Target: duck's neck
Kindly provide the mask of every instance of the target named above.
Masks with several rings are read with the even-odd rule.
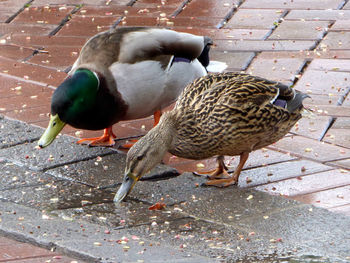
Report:
[[[164,154],[172,148],[173,142],[176,134],[175,121],[171,112],[166,112],[168,113],[164,113],[160,120],[160,122],[152,129],[146,134],[147,139],[151,144],[159,146],[159,148],[163,150]]]

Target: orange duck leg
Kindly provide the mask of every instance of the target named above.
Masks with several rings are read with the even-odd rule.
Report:
[[[88,145],[93,146],[113,146],[115,143],[114,138],[115,140],[116,136],[113,132],[112,130],[112,126],[105,129],[104,128],[104,133],[101,137],[85,138],[78,141],[76,142],[79,144],[85,143],[88,142]]]

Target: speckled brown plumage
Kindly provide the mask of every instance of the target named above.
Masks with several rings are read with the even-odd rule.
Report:
[[[167,151],[177,156],[192,159],[204,159],[217,155],[218,167],[209,177],[209,181],[205,184],[225,187],[237,183],[241,171],[251,151],[270,145],[283,137],[301,117],[301,112],[303,108],[302,101],[308,96],[283,84],[246,74],[234,73],[223,73],[204,76],[196,80],[185,88],[178,100],[173,110],[163,115],[158,125],[151,130],[131,148],[127,155],[126,174],[123,184],[116,196],[115,201],[118,202],[125,197],[126,193],[142,175],[146,173],[161,161]],[[232,176],[227,173],[227,168],[224,163],[224,155],[234,156],[240,154],[240,161]]]
[[[246,74],[234,73],[226,73],[206,76],[197,80],[186,88],[178,100],[173,111],[177,132],[173,146],[169,151],[173,154],[181,157],[193,159],[202,159],[217,155],[238,155],[245,151],[249,152],[271,144],[282,138],[301,117],[300,113],[302,106],[300,100],[300,106],[296,111],[292,112],[271,103],[277,96],[288,101],[293,99],[295,94],[294,90],[282,84]]]

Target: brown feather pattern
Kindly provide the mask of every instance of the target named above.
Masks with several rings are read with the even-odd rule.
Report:
[[[288,110],[270,103],[279,93],[279,98],[292,100],[295,94],[293,89],[282,84],[246,74],[234,73],[222,73],[199,78],[191,84],[187,86],[178,100],[174,109],[168,118],[173,119],[176,134],[169,152],[180,157],[195,159],[202,159],[217,155],[238,155],[244,152],[249,152],[264,147],[277,141],[283,137],[301,117],[302,104],[296,112],[288,112]]]

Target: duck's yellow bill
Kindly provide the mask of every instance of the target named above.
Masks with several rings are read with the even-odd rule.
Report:
[[[38,143],[39,147],[43,148],[51,144],[56,137],[63,128],[64,127],[66,123],[60,120],[60,119],[57,113],[56,115],[52,116],[51,116],[49,124],[43,135],[41,137]]]

